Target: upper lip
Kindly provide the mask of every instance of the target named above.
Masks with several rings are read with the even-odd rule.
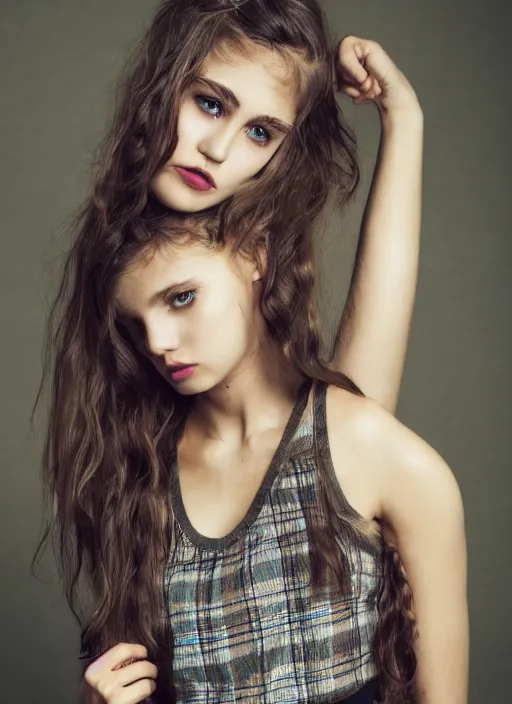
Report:
[[[212,187],[216,187],[216,184],[214,179],[212,175],[206,171],[198,167],[192,166],[184,166],[180,167],[183,168],[187,170],[195,171],[199,173],[209,182]]]

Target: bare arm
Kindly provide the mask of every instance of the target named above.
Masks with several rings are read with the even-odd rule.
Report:
[[[459,490],[452,473],[442,458],[430,447],[406,428],[401,426],[394,432],[396,451],[389,452],[388,465],[382,485],[382,519],[391,529],[413,593],[413,607],[417,622],[418,637],[415,648],[418,664],[415,686],[417,704],[468,704],[469,625],[466,588],[467,574],[467,560],[462,503]]]
[[[330,386],[327,397],[327,419],[330,449],[336,475],[350,504],[368,521],[379,519],[385,539],[397,547],[412,593],[418,636],[415,646],[417,669],[415,680],[415,704],[467,704],[468,690],[469,631],[467,596],[467,558],[463,510],[460,492],[452,472],[435,450],[375,402]]]
[[[391,412],[395,413],[403,372],[416,290],[419,253],[421,213],[421,183],[423,134],[421,114],[402,124],[383,125],[380,148],[373,181],[363,218],[353,275],[339,330],[335,359],[336,366],[355,381],[366,395],[374,399]]]
[[[378,157],[371,188],[364,213],[350,289],[338,332],[334,358],[335,366],[354,380],[366,395],[374,399],[390,412],[395,413],[402,378],[416,290],[420,240],[423,138],[423,116],[420,106],[410,85],[378,44],[360,39],[364,43],[359,61],[364,60],[365,67],[352,65],[353,76],[362,69],[361,78],[367,76],[361,102],[377,101],[382,127]],[[354,98],[360,91],[351,85],[343,90]],[[344,63],[350,64],[351,57],[348,53]]]

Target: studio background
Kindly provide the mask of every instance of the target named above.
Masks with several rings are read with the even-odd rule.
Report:
[[[398,417],[434,446],[454,469],[465,503],[469,556],[469,587],[471,630],[470,704],[510,702],[510,617],[509,595],[512,576],[509,519],[512,512],[510,445],[511,336],[510,127],[512,121],[510,91],[510,12],[501,0],[409,2],[405,0],[323,0],[333,37],[352,33],[379,41],[414,85],[425,114],[424,208],[419,285]],[[79,632],[66,603],[48,554],[33,579],[28,570],[40,533],[42,510],[39,472],[42,443],[42,419],[32,431],[29,418],[40,380],[42,343],[48,306],[56,287],[60,250],[64,247],[63,224],[87,193],[92,156],[110,113],[113,83],[130,47],[148,21],[155,3],[149,0],[2,0],[0,11],[1,110],[0,227],[1,394],[0,425],[1,674],[0,699],[15,704],[70,704],[77,701]],[[358,135],[364,177],[357,197],[342,221],[332,220],[323,250],[324,316],[331,333],[335,329],[345,295],[361,216],[378,147],[379,125],[377,111],[371,106],[354,107],[347,98],[340,98]]]

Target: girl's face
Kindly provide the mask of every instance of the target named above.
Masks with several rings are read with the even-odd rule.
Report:
[[[226,250],[213,250],[200,243],[188,242],[180,246],[163,248],[152,255],[150,259],[133,265],[119,279],[116,295],[116,303],[120,320],[126,328],[135,346],[148,357],[160,373],[179,393],[189,395],[207,391],[243,372],[258,351],[258,331],[261,327],[262,317],[259,308],[258,282],[261,276],[256,266],[239,256],[235,257]]]
[[[217,204],[238,192],[266,165],[282,143],[296,119],[297,104],[285,61],[279,54],[268,49],[256,47],[250,59],[235,53],[229,61],[212,54],[204,63],[199,77],[185,93],[178,119],[178,144],[170,160],[151,182],[152,191],[163,204],[175,210],[186,212],[196,212]],[[193,170],[202,170],[202,176]]]

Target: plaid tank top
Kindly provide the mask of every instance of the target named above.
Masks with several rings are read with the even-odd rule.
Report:
[[[376,603],[381,579],[380,549],[362,538],[359,544],[343,542],[343,550],[350,572],[350,593],[342,596],[332,595],[328,587],[313,599],[310,581],[309,546],[306,524],[307,507],[315,503],[317,475],[315,443],[347,514],[359,516],[346,500],[335,477],[328,444],[325,407],[325,385],[307,382],[301,389],[279,445],[261,485],[243,521],[228,535],[220,539],[201,536],[188,521],[181,496],[176,463],[173,467],[172,501],[176,524],[176,544],[166,569],[165,586],[173,639],[173,677],[178,704],[230,704],[236,702],[266,704],[324,704],[347,698],[363,689],[377,674],[370,649],[377,619]]]

